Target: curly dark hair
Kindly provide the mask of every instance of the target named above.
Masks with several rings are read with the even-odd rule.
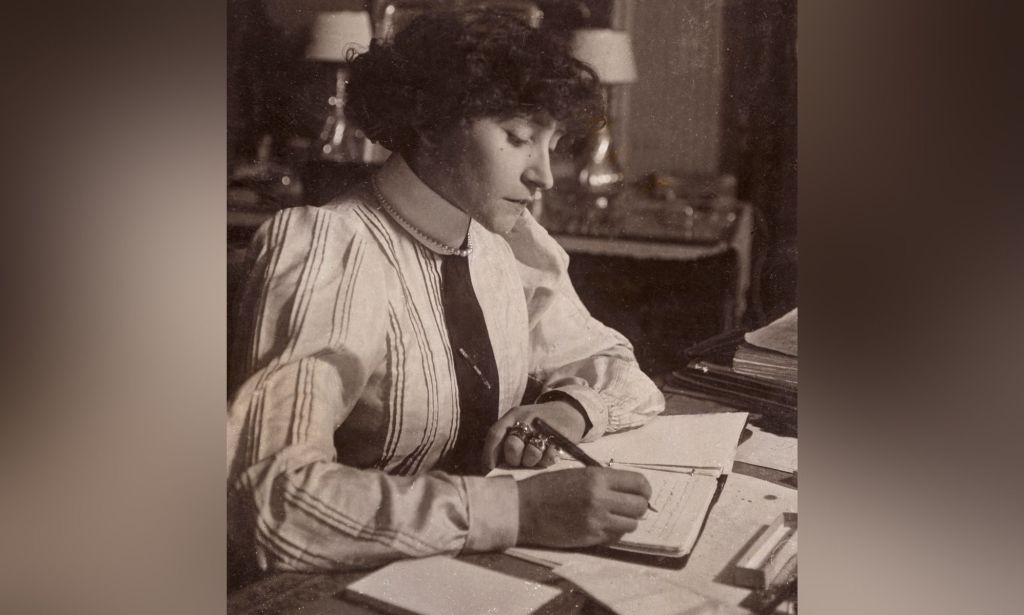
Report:
[[[590,67],[574,58],[566,42],[509,15],[488,11],[474,13],[430,12],[414,19],[390,41],[373,40],[368,51],[352,58],[344,110],[348,119],[364,131],[369,139],[400,153],[407,153],[416,147],[419,131],[434,132],[449,128],[464,119],[524,117],[556,120],[571,137],[584,135],[605,123],[605,105],[597,76]]]

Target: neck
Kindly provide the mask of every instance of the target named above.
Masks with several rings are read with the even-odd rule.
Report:
[[[468,233],[471,217],[446,197],[441,184],[433,179],[440,175],[431,171],[429,164],[425,164],[414,155],[404,159],[408,168],[420,182],[432,191],[431,198],[421,199],[421,203],[411,203],[405,199],[397,203],[392,200],[392,205],[411,223],[424,233],[445,244],[455,247],[461,246]]]

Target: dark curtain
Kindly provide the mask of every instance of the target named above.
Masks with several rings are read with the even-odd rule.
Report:
[[[750,324],[757,325],[796,306],[797,266],[797,0],[727,0],[725,4],[725,82],[723,106],[723,133],[722,170],[737,176],[739,197],[757,207],[759,224],[756,246],[759,274],[752,287]]]

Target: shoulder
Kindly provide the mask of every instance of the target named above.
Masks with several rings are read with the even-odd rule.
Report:
[[[372,243],[372,219],[376,217],[364,194],[358,190],[354,190],[322,206],[304,206],[288,208],[279,211],[261,226],[254,238],[254,244],[270,251],[310,247],[320,244],[335,246],[356,243]]]

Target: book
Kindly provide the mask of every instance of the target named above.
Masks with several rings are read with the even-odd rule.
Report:
[[[794,387],[798,385],[798,363],[797,358],[767,350],[761,349],[745,343],[738,347],[733,358],[733,369],[738,373]]]
[[[782,424],[795,426],[797,411],[797,390],[793,387],[733,372],[730,368],[702,361],[694,361],[685,368],[672,373],[667,379],[663,388],[663,392],[682,394],[693,398],[709,400],[727,406],[755,413]]]
[[[657,511],[648,510],[640,520],[637,529],[624,535],[620,540],[607,546],[614,549],[670,558],[679,558],[688,555],[695,544],[718,484],[717,480],[721,473],[720,469],[671,467],[657,468],[650,466],[619,463],[612,463],[608,467],[637,472],[645,476],[653,489],[650,503]],[[544,469],[494,469],[488,476],[511,475],[519,481],[538,473],[585,467],[581,463],[571,460],[561,460]]]
[[[797,310],[795,309],[766,326],[753,331],[732,330],[708,339],[689,348],[684,352],[688,362],[685,366],[671,373],[666,380],[662,391],[710,401],[757,414],[787,433],[796,433],[798,402]]]
[[[768,325],[745,335],[744,340],[737,348],[732,361],[732,367],[738,373],[796,388],[798,381],[798,360],[797,356],[798,338],[798,325],[797,310],[796,308]]]
[[[402,615],[458,615],[466,613],[487,613],[491,615],[527,615],[562,593],[558,588],[504,574],[446,556],[433,556],[425,558],[400,561],[388,565],[350,584],[345,591],[347,596],[385,611]]]

